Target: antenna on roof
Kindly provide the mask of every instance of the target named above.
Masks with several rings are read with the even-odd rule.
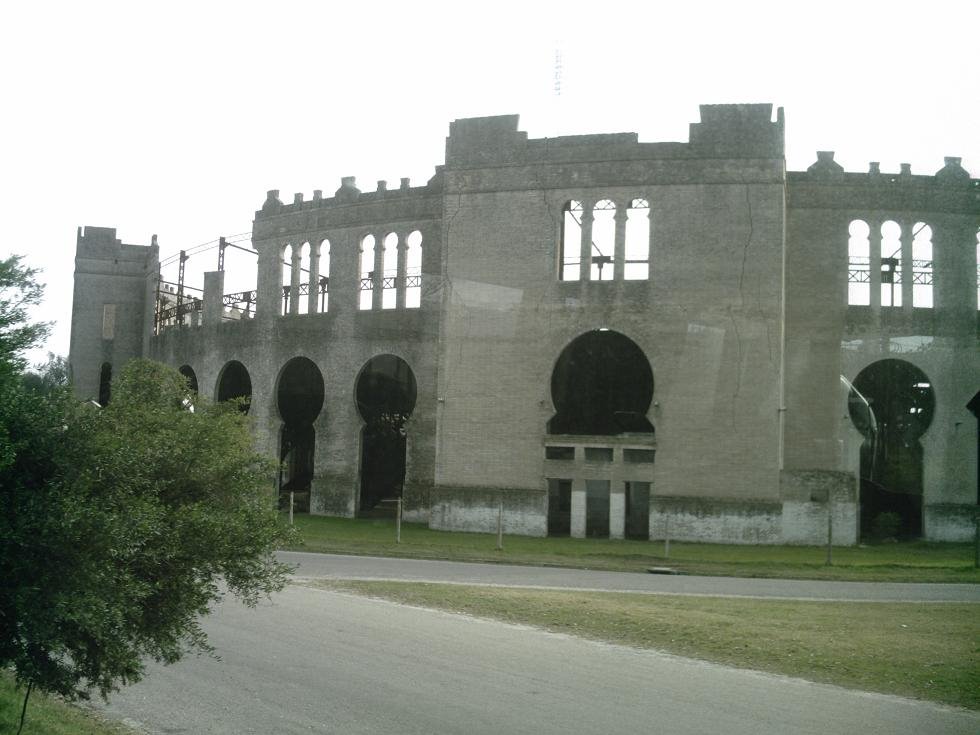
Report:
[[[556,97],[561,97],[562,72],[563,68],[562,63],[562,54],[560,46],[555,48],[553,90]]]

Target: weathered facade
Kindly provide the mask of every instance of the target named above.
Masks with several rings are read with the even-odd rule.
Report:
[[[458,120],[451,124],[444,163],[426,185],[362,192],[347,178],[333,196],[283,202],[273,190],[255,216],[251,241],[258,260],[256,292],[225,295],[222,271],[206,274],[202,295],[160,291],[157,246],[121,245],[112,229],[79,230],[70,362],[81,397],[106,396],[107,374],[142,354],[182,368],[212,398],[248,395],[259,449],[284,460],[283,482],[314,513],[354,516],[401,495],[407,516],[441,529],[491,530],[501,503],[507,533],[689,539],[745,543],[820,543],[831,513],[836,543],[846,544],[895,522],[899,533],[952,540],[969,538],[977,503],[978,269],[980,186],[953,157],[934,175],[844,172],[825,151],[805,173],[785,171],[783,110],[761,105],[704,105],[686,143],[640,143],[634,133],[529,140],[514,116]]]

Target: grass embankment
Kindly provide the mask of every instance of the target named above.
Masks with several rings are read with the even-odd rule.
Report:
[[[319,580],[316,586],[391,599],[404,603],[520,623],[593,639],[651,649],[741,667],[783,674],[857,689],[921,698],[980,710],[980,606],[968,604],[800,602],[566,591],[551,591],[430,584]]]
[[[28,705],[23,735],[132,735],[133,731],[120,724],[108,722],[97,714],[66,703],[54,697],[47,696],[34,690],[31,694]],[[23,703],[24,689],[15,689],[13,677],[7,672],[0,671],[0,735],[12,735],[16,733]]]
[[[358,520],[299,515],[294,519],[303,543],[291,549],[317,552],[538,565],[641,572],[649,567],[667,565],[683,573],[728,576],[869,581],[947,582],[980,583],[980,570],[975,569],[972,544],[908,542],[833,549],[833,566],[824,566],[826,551],[821,547],[716,545],[671,542],[669,559],[665,559],[663,542],[630,540],[505,537],[502,551],[496,551],[496,535],[429,530],[424,524],[402,524],[401,544],[396,544],[393,520]]]

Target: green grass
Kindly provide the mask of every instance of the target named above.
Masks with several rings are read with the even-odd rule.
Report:
[[[23,735],[132,735],[133,731],[120,724],[108,722],[96,713],[66,703],[54,697],[47,696],[34,690],[31,694],[28,705]],[[25,690],[15,688],[13,677],[7,672],[0,671],[0,735],[13,735],[17,731]]]
[[[431,584],[318,580],[315,586],[387,598],[401,602],[530,625],[574,635],[803,678],[858,689],[920,698],[980,710],[980,606],[971,604],[915,603],[801,602],[567,591],[552,591]]]
[[[910,542],[833,549],[833,566],[825,567],[825,549],[819,547],[718,545],[671,542],[669,559],[663,558],[663,542],[598,539],[504,537],[503,551],[496,551],[496,535],[429,530],[424,524],[402,524],[402,543],[395,544],[394,521],[342,519],[298,514],[295,520],[303,544],[290,549],[346,554],[507,563],[642,572],[649,567],[667,565],[684,573],[727,576],[841,580],[980,583],[980,571],[974,568],[973,544]]]

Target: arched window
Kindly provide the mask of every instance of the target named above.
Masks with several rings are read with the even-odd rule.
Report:
[[[869,241],[870,229],[867,223],[862,220],[853,220],[849,226],[848,255],[848,285],[847,304],[852,305],[870,306],[871,275],[870,270],[870,245]]]
[[[294,246],[288,243],[283,249],[281,254],[282,274],[281,282],[282,290],[282,304],[281,315],[288,315],[290,310],[291,295],[292,263]]]
[[[422,245],[423,237],[420,231],[416,230],[407,237],[406,266],[405,273],[406,277],[405,308],[420,308],[421,296],[422,264]]]
[[[582,225],[583,208],[581,202],[572,200],[566,203],[563,212],[562,227],[559,260],[559,279],[565,281],[579,281],[580,273]]]
[[[649,276],[650,232],[649,203],[644,199],[633,199],[627,210],[627,216],[625,232],[624,267],[624,280],[646,280]]]
[[[590,280],[597,281],[612,280],[614,275],[615,226],[616,204],[610,200],[603,200],[596,203],[593,208],[592,240],[590,249],[591,257]]]
[[[369,234],[362,239],[360,248],[359,283],[360,294],[359,305],[359,310],[370,310],[372,306],[375,248],[375,237]]]
[[[933,266],[932,229],[927,223],[918,222],[913,226],[912,257],[912,279],[913,307],[933,308]]]
[[[320,244],[319,249],[318,287],[319,301],[319,312],[328,312],[328,300],[330,269],[330,243],[328,239],[324,239]]]
[[[885,307],[892,306],[897,307],[902,305],[902,277],[901,230],[900,224],[890,220],[881,225],[881,306]]]
[[[395,309],[397,304],[397,273],[399,237],[394,231],[386,235],[383,241],[382,270],[382,309]]]

